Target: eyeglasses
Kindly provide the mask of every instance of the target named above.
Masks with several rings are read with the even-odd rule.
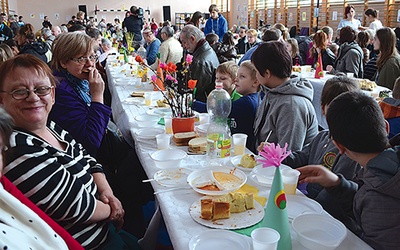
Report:
[[[1,92],[7,93],[11,95],[14,99],[19,100],[21,100],[25,99],[29,96],[31,92],[35,93],[38,96],[44,96],[48,95],[53,87],[54,86],[40,86],[36,88],[35,88],[32,90],[30,90],[26,88],[16,89],[10,92],[4,91],[0,91]]]
[[[96,55],[92,55],[88,57],[70,58],[72,59],[71,60],[80,64],[83,65],[88,61],[95,62],[97,62],[98,58],[98,56]]]

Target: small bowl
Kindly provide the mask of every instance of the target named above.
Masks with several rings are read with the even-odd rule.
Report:
[[[297,234],[299,242],[305,247],[309,249],[329,250],[333,250],[339,246],[346,236],[347,231],[345,225],[339,221],[328,215],[314,214],[303,214],[296,217],[292,222],[292,227]]]
[[[163,150],[155,151],[154,153],[150,154],[150,156],[155,162],[157,167],[161,169],[166,169],[175,168],[179,167],[180,163],[183,159],[187,157],[187,153],[185,151],[177,149],[165,149]]]
[[[262,165],[258,165],[254,167],[249,175],[250,178],[258,184],[262,186],[269,187],[271,186],[274,178],[275,172],[276,167],[268,167],[264,168]],[[288,166],[283,164],[281,164],[280,169],[281,167],[281,171],[285,169],[292,169]]]

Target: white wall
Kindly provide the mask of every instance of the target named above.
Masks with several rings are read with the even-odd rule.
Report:
[[[171,12],[172,23],[175,23],[175,13],[182,12],[192,13],[196,11],[207,12],[210,4],[211,4],[211,0],[192,1],[193,0],[140,0],[130,1],[116,0],[112,1],[108,0],[86,0],[84,4],[79,0],[54,0],[50,1],[44,0],[38,0],[34,2],[30,0],[9,0],[10,10],[13,6],[16,14],[24,16],[24,22],[33,24],[36,30],[41,28],[42,19],[44,15],[48,16],[52,24],[59,25],[63,23],[67,23],[70,18],[78,12],[78,5],[86,5],[87,7],[88,16],[93,16],[96,3],[99,9],[129,9],[131,5],[135,5],[141,7],[145,10],[149,7],[151,13],[151,17],[155,17],[156,21],[159,22],[163,21],[163,6],[170,6]],[[124,19],[124,12],[98,12],[98,19],[105,17],[107,22],[112,22],[115,17],[119,16],[121,21]]]

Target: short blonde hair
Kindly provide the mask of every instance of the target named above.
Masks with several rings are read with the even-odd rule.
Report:
[[[58,36],[56,38],[53,44],[52,56],[51,67],[54,70],[60,71],[63,69],[62,64],[66,63],[73,58],[74,58],[83,54],[88,54],[94,52],[95,44],[96,42],[90,37],[84,33],[80,32],[71,32],[67,33],[62,33]]]
[[[234,62],[232,61],[228,61],[219,65],[216,70],[216,73],[226,74],[230,76],[232,80],[236,79],[239,66]]]
[[[247,61],[243,61],[240,65],[240,67],[243,67],[248,69],[251,73],[251,79],[253,80],[257,80],[256,76],[257,70],[253,64],[252,64],[250,60],[245,60]]]
[[[250,34],[255,37],[259,36],[258,35],[258,32],[254,29],[250,29],[246,31],[246,34]]]

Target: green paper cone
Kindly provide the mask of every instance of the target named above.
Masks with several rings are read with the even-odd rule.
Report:
[[[278,243],[278,250],[292,250],[292,245],[290,233],[290,227],[287,212],[286,206],[287,204],[286,199],[286,195],[284,191],[283,184],[280,167],[276,167],[275,173],[271,189],[265,210],[265,214],[263,219],[261,223],[261,227],[268,227],[274,229],[280,233],[280,239]]]

